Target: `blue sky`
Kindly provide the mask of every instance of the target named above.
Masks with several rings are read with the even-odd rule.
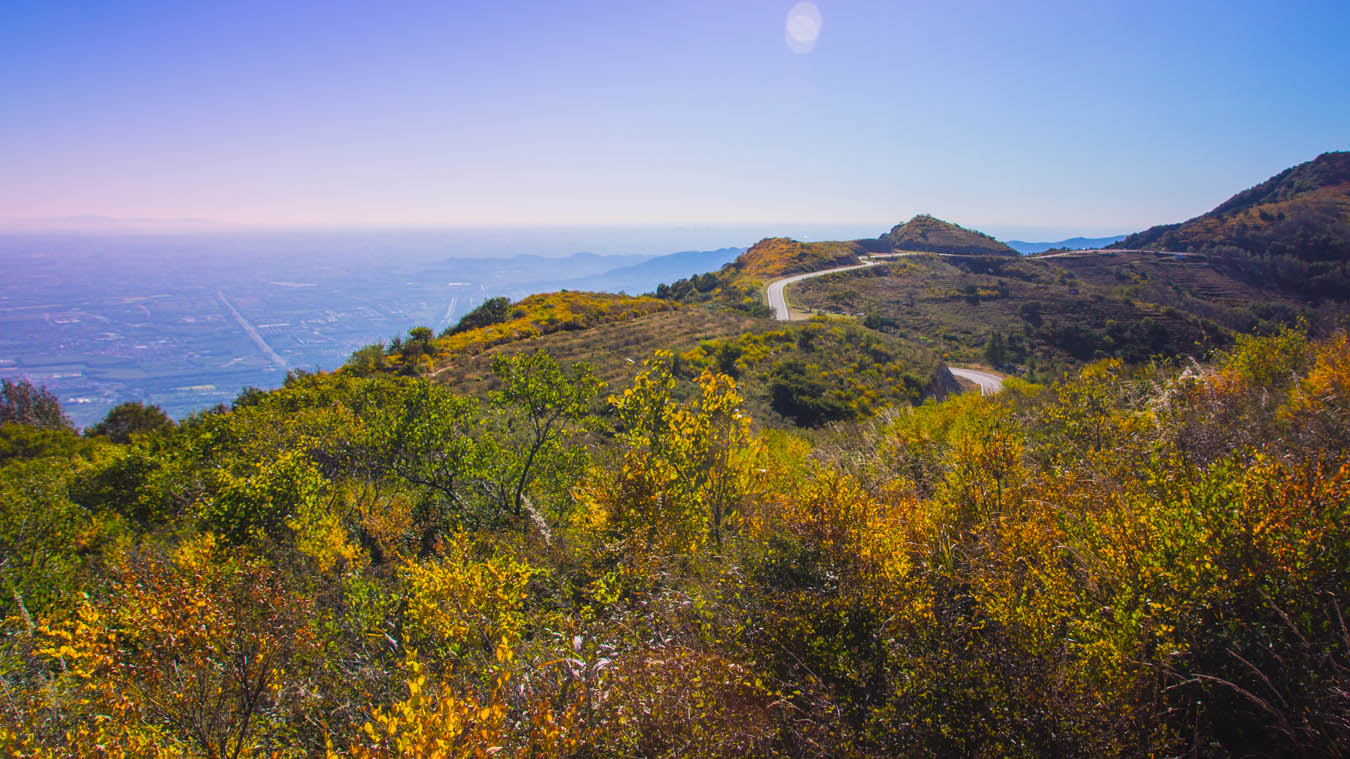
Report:
[[[806,53],[789,45],[784,31],[792,1],[692,0],[677,2],[227,2],[88,2],[5,0],[0,17],[0,217],[19,219],[95,214],[117,217],[197,218],[242,225],[765,224],[844,224],[874,233],[923,211],[1006,237],[1129,231],[1202,213],[1237,191],[1326,150],[1350,149],[1350,15],[1343,0],[1331,2],[928,2],[818,1],[819,37]]]

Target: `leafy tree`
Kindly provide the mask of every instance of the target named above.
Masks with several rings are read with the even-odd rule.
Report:
[[[430,367],[432,360],[437,353],[433,332],[430,328],[423,326],[411,328],[401,347],[400,355],[404,373],[414,375]]]
[[[511,303],[509,298],[500,296],[487,299],[477,307],[464,315],[453,327],[446,330],[443,334],[448,335],[456,334],[506,321],[510,312]]]
[[[530,508],[528,493],[541,470],[553,475],[569,467],[567,460],[573,458],[564,438],[564,425],[580,421],[590,411],[590,405],[602,386],[586,364],[577,364],[565,370],[546,352],[537,352],[506,357],[499,355],[493,359],[492,370],[502,384],[502,389],[492,397],[492,405],[502,415],[503,433],[508,437],[499,444],[501,453],[497,460],[500,467],[499,485],[505,487],[503,503],[516,518]]]
[[[107,437],[111,442],[123,444],[130,442],[132,435],[171,429],[175,426],[173,422],[160,406],[143,404],[132,400],[119,405],[113,408],[104,419],[89,429],[87,434]]]
[[[1002,333],[996,331],[991,333],[985,345],[984,354],[985,360],[992,366],[996,368],[1007,364],[1009,360],[1009,349]]]
[[[64,413],[56,396],[44,387],[34,387],[30,381],[25,378],[16,382],[7,379],[0,379],[0,424],[9,423],[22,424],[47,429],[73,429],[73,425]]]
[[[622,462],[614,480],[590,483],[588,513],[583,517],[591,530],[621,539],[633,539],[638,547],[660,554],[689,554],[710,543],[721,550],[726,522],[749,485],[749,474],[758,451],[750,444],[749,418],[740,411],[741,400],[732,378],[706,371],[695,380],[700,393],[684,405],[671,399],[675,381],[669,366],[670,353],[659,352],[646,362],[630,388],[609,400],[621,422]]]
[[[438,536],[467,519],[490,519],[489,511],[477,505],[480,481],[487,466],[475,437],[480,406],[475,400],[455,395],[442,385],[405,379],[382,381],[368,388],[368,405],[358,411],[362,425],[350,448],[340,453],[353,472],[362,472],[375,481],[389,475],[417,489],[420,493],[417,518],[422,530],[422,551],[431,551]]]
[[[348,360],[344,368],[359,376],[367,376],[385,369],[388,365],[388,360],[382,343],[375,343],[363,347],[354,352]]]

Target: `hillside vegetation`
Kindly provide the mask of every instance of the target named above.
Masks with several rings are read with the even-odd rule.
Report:
[[[850,242],[800,242],[787,238],[767,238],[752,246],[731,265],[737,274],[753,279],[765,281],[787,275],[859,263],[858,256],[866,252],[859,244]]]
[[[957,396],[810,439],[783,432],[754,432],[735,379],[712,370],[680,380],[670,354],[656,354],[604,403],[590,371],[527,353],[494,361],[499,390],[480,400],[416,378],[345,373],[293,378],[283,390],[246,396],[233,408],[131,435],[127,443],[14,424],[1,427],[0,541],[3,546],[0,749],[17,756],[740,757],[1340,755],[1350,738],[1350,643],[1343,612],[1350,585],[1350,338],[1343,333],[1313,344],[1291,330],[1269,338],[1243,338],[1213,364],[1174,371],[1101,362],[1048,387],[1013,381],[999,397]],[[698,360],[719,363],[717,346]]]
[[[428,327],[413,328],[406,337],[397,337],[387,345],[377,344],[358,350],[345,365],[346,370],[361,374],[396,371],[410,375],[425,374],[450,361],[460,361],[498,346],[515,343],[558,332],[587,330],[601,325],[631,321],[656,313],[678,309],[678,303],[651,297],[635,297],[615,294],[562,291],[528,296],[515,303],[504,297],[490,298],[436,338]]]
[[[1209,301],[1188,299],[1170,287],[1177,271],[1192,264],[1168,262],[1148,254],[1120,254],[1087,258],[1031,260],[1021,258],[912,256],[860,270],[818,277],[793,286],[794,303],[820,312],[856,315],[863,326],[924,345],[955,361],[982,362],[1035,372],[1053,372],[1101,358],[1118,357],[1132,363],[1183,355],[1204,355],[1232,340],[1226,327],[1253,318],[1250,301],[1206,310]],[[1303,311],[1285,305],[1285,311],[1261,312],[1277,321],[1293,323]],[[1005,348],[990,352],[991,340],[998,340]]]

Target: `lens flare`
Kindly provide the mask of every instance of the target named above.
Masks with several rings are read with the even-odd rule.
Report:
[[[795,4],[788,12],[786,21],[785,38],[787,44],[794,53],[803,54],[811,52],[816,44],[821,30],[822,18],[820,11],[816,4],[804,0]]]

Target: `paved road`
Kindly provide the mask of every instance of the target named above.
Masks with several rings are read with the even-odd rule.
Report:
[[[785,298],[784,288],[788,285],[806,279],[833,273],[865,268],[876,264],[875,258],[892,258],[910,255],[919,255],[912,253],[900,253],[898,254],[882,254],[862,259],[863,263],[859,264],[800,274],[773,281],[766,288],[767,299],[777,319],[783,321],[793,320],[793,316]],[[951,373],[955,376],[972,382],[980,386],[983,395],[989,395],[999,392],[1002,387],[1002,378],[986,372],[965,369],[951,368]]]
[[[949,367],[950,372],[957,377],[975,383],[980,387],[982,395],[988,396],[999,392],[1002,388],[1002,378],[990,373],[974,370]]]
[[[875,265],[875,261],[865,260],[860,264],[841,267],[795,275],[771,282],[766,289],[767,300],[774,313],[776,320],[789,321],[793,318],[785,297],[784,289],[787,285],[807,279],[833,273],[869,267]]]
[[[770,282],[766,289],[767,300],[777,320],[786,321],[806,316],[794,317],[788,305],[785,293],[785,286],[807,279],[833,273],[864,268],[875,265],[878,258],[894,258],[911,255],[924,255],[919,253],[893,253],[876,255],[860,258],[863,263],[790,276]],[[979,385],[984,396],[999,392],[1002,387],[1002,379],[996,375],[976,370],[950,368],[951,374]],[[1156,253],[1160,255],[1187,256],[1184,252],[1127,249],[1087,249],[1081,250],[1026,256],[1027,259],[1037,259],[1122,253]]]
[[[286,361],[269,345],[255,327],[245,319],[225,295],[221,289],[217,293],[218,298],[226,307],[246,333],[259,349],[263,353],[284,372],[289,372],[290,368]]]

